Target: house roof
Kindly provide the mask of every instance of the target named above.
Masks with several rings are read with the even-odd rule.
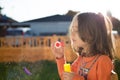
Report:
[[[12,22],[14,23],[2,23],[1,22],[0,27],[2,26],[15,27],[30,27],[30,24],[22,23]]]
[[[18,21],[11,19],[13,18],[8,17],[5,15],[0,14],[0,22],[4,23],[8,23],[11,22],[9,23],[13,22],[17,22]]]
[[[36,19],[27,21],[24,22],[49,22],[62,21],[71,21],[73,17],[74,16],[66,15],[52,15],[54,16],[50,16]]]

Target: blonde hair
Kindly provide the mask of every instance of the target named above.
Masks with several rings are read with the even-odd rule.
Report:
[[[104,16],[105,24],[107,29],[108,39],[110,44],[109,44],[111,47],[111,52],[114,59],[115,56],[116,48],[115,43],[115,39],[113,34],[112,33],[113,26],[111,21],[109,17],[108,16]]]
[[[115,52],[115,47],[113,39],[114,39],[112,33],[112,23],[108,17],[102,16],[104,15],[88,12],[86,13],[81,13],[81,14],[79,13],[75,15],[71,23],[70,28],[72,27],[74,21],[77,20],[78,24],[78,32],[80,39],[81,39],[85,42],[87,42],[90,46],[90,51],[91,49],[90,53],[96,54],[100,54],[107,55],[112,59],[113,59],[113,55]]]

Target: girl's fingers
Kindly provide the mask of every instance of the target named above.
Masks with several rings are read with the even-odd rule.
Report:
[[[51,49],[54,54],[55,50],[54,43],[51,44]]]
[[[64,80],[69,80],[67,78],[69,77],[68,73],[69,74],[68,72],[64,72],[63,74]]]
[[[72,80],[74,75],[74,73],[72,72],[64,72],[63,74],[64,80]]]
[[[55,45],[54,41],[51,45],[51,47],[54,47],[54,43]]]

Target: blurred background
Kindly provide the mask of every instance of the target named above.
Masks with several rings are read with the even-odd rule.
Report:
[[[111,19],[113,26],[112,34],[113,33],[114,34],[116,47],[115,62],[114,61],[115,66],[115,70],[118,74],[120,80],[120,42],[120,12],[119,10],[120,6],[118,0],[88,0],[56,0],[0,0],[0,80],[60,80],[59,77],[56,64],[55,59],[51,51],[51,50],[50,46],[53,41],[60,41],[64,42],[65,48],[65,53],[68,62],[72,63],[76,58],[77,56],[73,52],[70,45],[69,34],[68,35],[69,29],[70,24],[72,20],[72,19],[76,13],[81,12],[79,13],[86,12],[93,12],[102,14],[107,16]]]

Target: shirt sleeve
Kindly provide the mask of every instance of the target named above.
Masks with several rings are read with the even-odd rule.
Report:
[[[61,79],[62,80],[63,80],[63,76],[62,75],[64,71],[64,67],[65,61],[64,56],[63,58],[57,59],[56,59],[58,71],[59,75]]]
[[[110,79],[111,77],[111,72],[113,68],[113,66],[112,62],[108,56],[101,56],[99,59],[97,70],[97,72],[98,80],[112,80]]]
[[[62,75],[64,71],[64,67],[65,61],[64,56],[63,58],[57,59],[56,59],[58,70],[59,75],[61,79],[62,80],[63,80],[63,75]],[[77,69],[78,64],[78,60],[74,61],[74,62],[71,66],[71,71],[75,73],[75,75],[72,80],[84,80],[84,77],[83,77],[78,74],[77,75],[77,71],[78,67]]]

